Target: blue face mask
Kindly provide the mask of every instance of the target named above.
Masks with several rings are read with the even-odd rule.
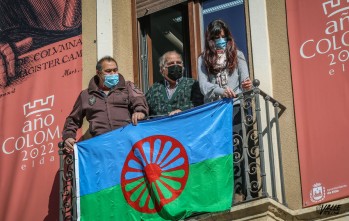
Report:
[[[227,44],[227,38],[220,38],[215,40],[215,45],[216,49],[225,49]]]
[[[109,88],[111,88],[118,84],[119,80],[119,75],[117,74],[111,74],[109,75],[105,75],[104,85]]]

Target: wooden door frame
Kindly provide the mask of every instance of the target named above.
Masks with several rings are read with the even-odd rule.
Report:
[[[202,51],[201,40],[202,42],[201,35],[201,22],[202,24],[201,15],[201,5],[199,0],[192,0],[188,1],[188,16],[189,24],[190,42],[190,58],[191,72],[192,78],[197,80],[198,78],[198,70],[197,63],[198,58]]]
[[[194,80],[198,78],[197,64],[197,60],[202,50],[201,43],[201,25],[202,21],[201,14],[201,7],[200,0],[188,0],[187,3],[188,21],[189,33],[190,55],[191,75]],[[137,5],[136,0],[132,0],[131,4],[132,6],[132,28],[133,54],[133,58],[134,80],[135,84],[141,87],[142,76],[140,65],[141,67],[140,48],[140,23],[137,16]],[[152,40],[148,34],[146,34],[146,41],[148,46],[148,79],[149,87],[154,83],[153,75],[149,73],[153,73],[152,48]],[[140,88],[144,91],[146,88]]]

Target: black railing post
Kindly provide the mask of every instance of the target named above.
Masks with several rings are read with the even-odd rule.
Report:
[[[249,160],[248,153],[248,139],[245,137],[247,137],[246,128],[247,123],[245,117],[245,98],[243,94],[240,105],[240,109],[242,124],[242,142],[243,158],[244,168],[245,178],[244,176],[245,183],[247,186],[247,193],[246,200],[248,200],[252,199],[251,192],[251,186],[249,172],[249,165],[248,158]]]
[[[72,215],[73,221],[76,221],[78,217],[77,216],[77,190],[76,181],[75,164],[75,156],[73,152],[72,154],[73,158],[72,167],[72,199],[72,205],[73,217]]]
[[[64,152],[63,150],[64,146],[63,142],[59,142],[58,144],[59,150],[60,165],[59,172],[59,221],[63,221],[64,220],[63,217],[64,208],[63,201],[63,195],[64,189],[63,191],[64,185],[63,185],[64,167],[64,159],[63,154],[64,156]]]
[[[272,131],[271,126],[270,115],[269,106],[270,98],[271,97],[267,96],[263,99],[265,99],[266,117],[267,125],[267,132],[269,156],[270,168],[271,187],[272,189],[272,198],[277,201],[278,201],[278,199],[276,195],[276,187],[275,172],[274,167],[275,169],[274,156],[273,146],[272,135]]]
[[[262,184],[261,182],[262,188],[262,196],[267,198],[268,194],[266,190],[266,182],[265,163],[264,155],[263,138],[262,126],[261,117],[261,110],[259,97],[260,95],[260,90],[258,87],[260,84],[259,80],[256,79],[252,81],[255,88],[252,90],[254,90],[255,102],[255,108],[257,123],[258,136],[259,148],[260,155],[261,169],[261,174]]]
[[[282,201],[283,205],[287,206],[285,193],[284,178],[282,162],[281,142],[280,133],[279,122],[278,111],[279,107],[279,103],[277,102],[274,103],[275,122],[276,127],[277,145],[278,149],[279,167],[280,173],[281,187]]]
[[[58,145],[59,147],[60,163],[59,174],[60,182],[59,180],[60,187],[59,194],[60,192],[59,201],[59,212],[60,210],[59,219],[61,221],[66,221],[77,220],[77,216],[76,193],[76,186],[74,160],[74,152],[67,152],[64,148],[64,143],[60,141]]]

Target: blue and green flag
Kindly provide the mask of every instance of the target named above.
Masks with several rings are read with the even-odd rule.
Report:
[[[232,127],[232,101],[223,99],[176,115],[141,122],[136,126],[130,125],[79,143],[75,147],[78,216],[80,220],[115,220],[119,221],[148,220],[179,220],[201,212],[215,212],[227,210],[231,207],[233,190]]]

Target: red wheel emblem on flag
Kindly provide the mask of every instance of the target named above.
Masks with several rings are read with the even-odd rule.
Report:
[[[189,169],[188,157],[185,149],[181,143],[172,137],[163,135],[155,135],[143,139],[134,144],[131,151],[128,155],[124,164],[121,176],[121,182],[123,194],[127,202],[135,209],[143,213],[154,213],[161,210],[162,207],[176,199],[182,192],[186,184],[188,177]]]

